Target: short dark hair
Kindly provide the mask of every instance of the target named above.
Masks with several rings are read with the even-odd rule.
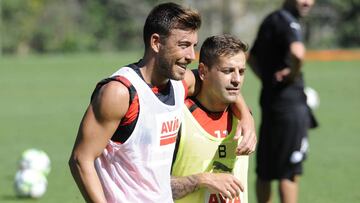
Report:
[[[163,3],[153,8],[149,14],[146,20],[143,31],[143,38],[146,50],[149,46],[150,38],[152,34],[157,33],[162,37],[167,38],[169,34],[172,29],[193,30],[195,31],[199,29],[201,25],[201,18],[198,12],[189,8],[185,8],[177,4],[173,3]]]
[[[199,62],[204,64],[208,66],[209,68],[217,62],[219,57],[222,56],[232,56],[240,52],[244,52],[245,53],[248,49],[248,45],[239,39],[231,35],[227,34],[221,34],[223,35],[219,35],[208,37],[203,43],[200,52]]]

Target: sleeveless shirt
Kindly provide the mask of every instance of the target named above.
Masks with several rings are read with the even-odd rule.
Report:
[[[122,144],[114,142],[110,140],[100,157],[95,160],[95,166],[103,187],[108,202],[159,202],[164,203],[173,202],[170,184],[170,171],[172,159],[176,138],[182,117],[181,109],[183,105],[185,90],[181,81],[170,80],[174,89],[175,105],[167,105],[161,102],[155,95],[150,88],[139,76],[134,70],[128,67],[124,67],[113,74],[112,77],[119,75],[126,77],[136,89],[139,101],[139,113],[136,125],[130,137]]]
[[[216,173],[219,172],[232,173],[240,180],[244,187],[244,193],[241,193],[240,198],[229,202],[234,203],[248,203],[247,193],[248,189],[247,184],[248,162],[248,156],[235,156],[235,150],[238,143],[233,140],[237,124],[237,119],[233,116],[231,132],[224,138],[218,138],[211,135],[205,131],[193,116],[186,106],[183,107],[184,116],[182,124],[179,146],[173,166],[172,171],[172,176],[186,176],[199,173],[208,172]],[[212,194],[204,188],[189,194],[183,198],[175,201],[177,203],[187,203],[189,202],[200,203],[227,202],[218,194]]]

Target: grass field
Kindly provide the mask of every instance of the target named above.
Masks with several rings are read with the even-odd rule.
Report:
[[[92,91],[97,81],[111,74],[120,66],[133,62],[142,56],[138,53],[119,53],[115,54],[56,55],[21,57],[0,57],[0,163],[0,202],[12,203],[29,202],[84,202],[72,178],[68,169],[67,161],[73,145],[79,123],[87,105]],[[318,90],[321,98],[320,108],[315,112],[320,122],[320,127],[310,132],[310,154],[308,159],[305,163],[305,174],[301,180],[300,202],[305,203],[360,202],[360,177],[359,173],[360,165],[360,138],[359,134],[360,130],[359,120],[360,110],[360,61],[338,62],[320,62],[312,61],[306,63],[304,68],[307,84]],[[49,183],[48,190],[44,197],[38,200],[16,199],[13,189],[13,180],[17,167],[17,162],[20,155],[26,148],[38,148],[48,152],[52,162],[52,170],[48,178]],[[260,84],[248,70],[243,91],[248,104],[252,107],[256,120],[259,120],[258,97]],[[254,160],[252,157],[249,173],[249,195],[250,203],[255,203],[254,186]]]

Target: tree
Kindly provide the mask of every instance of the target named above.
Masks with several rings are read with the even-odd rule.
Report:
[[[316,4],[313,11],[313,15],[310,16],[309,21],[309,25],[311,32],[309,37],[310,41],[310,46],[315,47],[329,48],[340,47],[351,48],[360,46],[360,26],[358,26],[360,23],[360,0],[349,0],[345,1],[339,0],[317,0]]]

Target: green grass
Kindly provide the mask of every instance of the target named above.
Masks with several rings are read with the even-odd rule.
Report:
[[[67,161],[70,154],[81,118],[88,104],[91,93],[97,81],[111,74],[119,67],[135,61],[140,57],[142,53],[118,53],[114,54],[54,55],[22,57],[0,57],[0,154],[0,202],[84,202],[68,170]],[[315,112],[320,122],[321,127],[310,132],[310,155],[305,164],[305,174],[301,180],[300,197],[300,202],[306,203],[351,202],[360,202],[360,194],[357,190],[360,186],[360,177],[358,173],[360,166],[360,160],[358,143],[360,143],[358,117],[360,113],[360,61],[355,62],[308,62],[304,68],[306,81],[309,86],[313,87],[319,92],[321,99],[320,108]],[[26,148],[38,148],[48,152],[52,162],[52,170],[48,178],[49,184],[47,193],[39,200],[16,199],[13,189],[13,180],[17,167],[17,162],[20,155]],[[252,73],[248,70],[243,91],[248,104],[252,107],[256,120],[259,120],[258,97],[260,85]],[[249,173],[249,195],[250,203],[256,202],[254,192],[254,157],[252,157]]]
[[[360,141],[359,133],[360,129],[359,121],[360,109],[360,61],[340,62],[315,62],[311,61],[306,63],[304,69],[306,84],[316,89],[320,96],[320,106],[315,112],[320,123],[320,127],[310,131],[310,150],[308,158],[304,165],[304,174],[300,181],[300,193],[299,202],[306,203],[326,203],[349,202],[360,202],[360,194],[357,190],[360,186],[360,178],[359,174],[360,162],[360,149],[358,145]],[[260,84],[254,77],[252,73],[248,72],[244,88],[244,94],[248,104],[253,107],[256,121],[259,121],[260,115],[258,104],[258,92]],[[250,203],[256,202],[254,188],[255,174],[254,155],[249,170],[249,181],[250,193]],[[273,188],[274,202],[279,202],[277,195],[277,184],[273,183]]]

